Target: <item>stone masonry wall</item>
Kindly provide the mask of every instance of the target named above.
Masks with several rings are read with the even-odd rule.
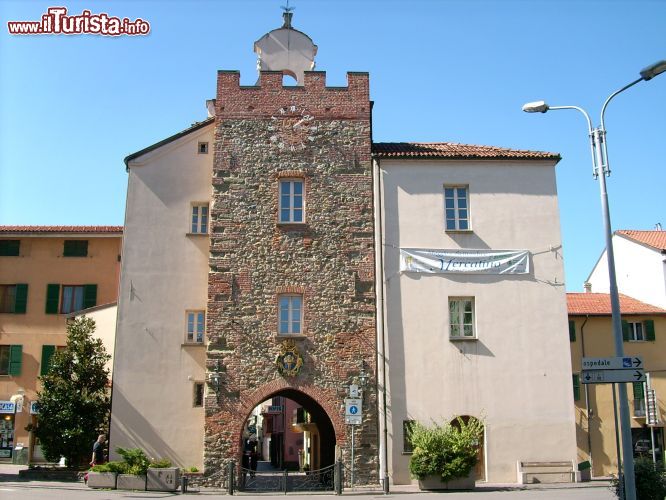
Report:
[[[207,326],[208,336],[207,371],[215,370],[218,360],[223,371],[220,394],[209,391],[206,397],[205,447],[204,460],[206,476],[214,478],[228,460],[240,460],[242,427],[252,408],[282,390],[295,389],[311,397],[324,409],[332,422],[345,465],[350,466],[350,435],[344,421],[343,399],[347,396],[347,386],[358,376],[363,360],[371,381],[364,393],[364,417],[362,427],[355,432],[357,481],[377,482],[378,463],[376,371],[375,282],[369,79],[366,73],[349,73],[347,88],[326,88],[324,72],[306,72],[304,87],[283,87],[280,72],[261,72],[259,87],[239,87],[239,72],[218,72],[211,228],[209,291]],[[278,337],[278,298],[279,293],[303,293],[303,337],[295,340],[305,363],[297,377],[283,377],[274,363],[284,338]],[[278,181],[285,176],[305,179],[305,224],[278,224]],[[307,120],[307,131],[292,126],[305,116]]]

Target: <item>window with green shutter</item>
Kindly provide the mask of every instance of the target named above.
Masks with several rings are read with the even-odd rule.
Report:
[[[28,285],[26,284],[17,284],[16,287],[15,303],[13,312],[17,314],[25,314],[27,309]]]
[[[12,376],[17,376],[21,374],[22,356],[22,345],[11,345],[9,352],[9,365],[8,374]]]
[[[84,286],[84,299],[83,308],[85,309],[93,307],[97,304],[97,284],[88,284]]]
[[[40,370],[40,377],[48,374],[50,370],[50,365],[51,359],[56,349],[55,345],[42,345],[42,352]]]
[[[20,240],[0,240],[0,256],[19,256],[20,244]]]
[[[575,321],[573,320],[569,320],[569,332],[570,342],[575,342],[576,338],[576,334]]]
[[[46,314],[58,314],[58,308],[60,297],[60,284],[48,284],[47,287],[46,299],[46,303],[45,310]]]
[[[635,400],[644,398],[644,386],[643,382],[634,382],[633,385],[633,390],[634,398]]]
[[[644,323],[645,326],[646,338],[647,341],[655,341],[655,336],[654,321],[652,320],[646,320]]]
[[[65,240],[64,242],[63,257],[84,257],[88,255],[88,240]]]
[[[573,374],[573,388],[574,400],[579,402],[580,398],[580,378],[579,374]]]
[[[629,324],[627,321],[623,320],[622,321],[621,320],[623,340],[625,341],[629,341],[630,339],[630,331]]]

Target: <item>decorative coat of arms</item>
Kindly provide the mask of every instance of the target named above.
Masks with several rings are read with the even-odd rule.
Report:
[[[303,364],[303,359],[294,341],[292,340],[287,340],[281,344],[279,353],[276,358],[276,363],[278,371],[284,376],[294,377],[298,374]]]

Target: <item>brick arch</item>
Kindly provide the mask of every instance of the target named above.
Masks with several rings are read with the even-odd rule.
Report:
[[[336,445],[342,447],[346,442],[346,426],[339,406],[342,402],[337,403],[337,394],[333,391],[327,391],[311,385],[289,384],[285,379],[276,379],[257,389],[243,398],[243,402],[239,410],[240,419],[236,421],[232,434],[238,446],[242,441],[242,435],[245,423],[252,411],[256,406],[270,398],[286,391],[301,393],[322,409],[332,424]],[[241,447],[237,446],[237,459],[239,464],[242,456]]]

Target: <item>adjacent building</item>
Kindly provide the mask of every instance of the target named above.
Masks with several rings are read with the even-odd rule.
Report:
[[[582,357],[614,357],[610,299],[608,293],[567,293],[573,389],[575,403],[577,448],[579,461],[590,460],[594,476],[606,476],[617,473],[618,468],[613,403],[613,384],[581,384]],[[620,303],[625,356],[641,356],[648,381],[633,383],[627,389],[631,417],[632,439],[635,448],[639,440],[655,440],[655,449],[664,452],[663,416],[666,403],[666,365],[663,354],[666,350],[666,310],[621,294]],[[652,429],[646,425],[646,399],[649,389],[655,390],[656,399],[656,418],[658,422]],[[635,453],[645,451],[634,448]]]
[[[451,419],[457,416],[484,419],[485,433],[478,478],[493,482],[521,482],[520,462],[573,462],[576,456],[570,358],[566,336],[566,310],[555,177],[556,154],[454,144],[372,143],[369,74],[348,72],[346,87],[326,87],[326,73],[312,70],[317,47],[307,35],[291,27],[291,12],[285,12],[283,25],[254,43],[261,72],[256,86],[242,86],[237,71],[218,71],[216,98],[207,102],[207,119],[125,158],[129,176],[114,369],[110,448],[139,446],[153,456],[166,456],[179,466],[203,468],[210,483],[219,482],[230,459],[240,465],[252,432],[259,438],[257,407],[276,408],[286,399],[302,410],[295,423],[303,435],[303,462],[324,469],[340,457],[349,467],[353,455],[357,482],[375,483],[387,474],[393,484],[410,482],[405,431],[411,420]],[[363,400],[346,416],[345,399],[353,395]],[[285,77],[294,77],[295,86],[284,85]]]
[[[39,444],[27,428],[38,420],[37,393],[41,388],[38,376],[48,373],[50,356],[66,343],[66,322],[69,315],[84,309],[116,301],[119,278],[122,227],[112,226],[0,226],[0,460],[20,462],[43,460]]]
[[[644,302],[666,309],[666,234],[659,225],[659,230],[619,230],[614,232],[612,240],[614,252],[617,283],[620,292]],[[594,292],[609,292],[608,264],[605,249],[587,279]]]

